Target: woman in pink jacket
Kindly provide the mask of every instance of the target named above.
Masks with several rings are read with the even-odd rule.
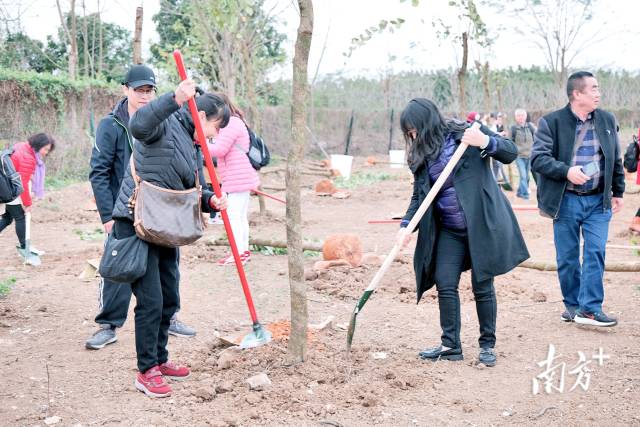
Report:
[[[249,232],[248,211],[251,191],[256,189],[260,184],[258,174],[251,164],[246,154],[249,150],[249,136],[242,112],[229,99],[225,94],[218,93],[229,106],[232,114],[227,126],[221,128],[213,143],[208,144],[210,155],[217,158],[218,170],[222,183],[222,188],[228,195],[228,206],[227,210],[232,229],[240,254],[241,259],[244,265],[250,258],[251,254],[249,250]],[[219,265],[233,264],[234,260],[231,254],[217,261]]]

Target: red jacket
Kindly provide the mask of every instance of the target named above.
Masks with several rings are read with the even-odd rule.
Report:
[[[636,184],[640,185],[640,167],[638,167],[636,180]],[[640,129],[639,127],[638,134],[638,143],[640,146]],[[640,162],[640,157],[639,160]]]
[[[32,201],[30,192],[29,183],[32,177],[36,167],[36,154],[35,152],[28,142],[19,142],[14,145],[14,153],[10,156],[16,170],[20,175],[24,190],[21,195],[23,205],[27,207],[32,205]]]

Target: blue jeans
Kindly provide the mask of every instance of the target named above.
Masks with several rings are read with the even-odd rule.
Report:
[[[528,199],[529,197],[529,184],[530,162],[530,158],[516,158],[516,165],[518,169],[519,177],[519,185],[517,191],[517,197]]]
[[[612,214],[611,209],[603,210],[603,195],[599,194],[587,196],[581,196],[565,191],[558,216],[553,225],[559,279],[565,307],[570,310],[578,308],[591,313],[601,311],[604,297],[603,279],[605,260],[605,247],[608,236],[608,229]],[[584,239],[583,250],[583,262],[580,266],[580,230]]]

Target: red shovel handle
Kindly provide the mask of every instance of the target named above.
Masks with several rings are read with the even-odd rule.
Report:
[[[208,172],[212,182],[214,192],[218,199],[223,195],[216,175],[214,166],[210,155],[194,98],[189,98],[188,103],[190,111],[196,130],[197,135],[196,142],[200,145]],[[258,323],[257,315],[253,303],[250,290],[231,227],[226,209],[223,209],[221,213],[228,238],[239,276],[252,320],[254,324]],[[182,56],[179,50],[174,50],[173,54],[181,80],[187,80],[187,75]]]

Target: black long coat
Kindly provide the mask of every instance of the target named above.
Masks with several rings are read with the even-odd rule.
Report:
[[[530,256],[515,216],[507,199],[499,188],[493,176],[490,166],[490,160],[486,153],[475,147],[468,147],[453,171],[455,190],[466,219],[470,253],[471,265],[465,266],[465,270],[472,268],[478,280],[482,281],[510,271]],[[434,201],[419,223],[417,244],[414,256],[414,267],[417,285],[417,297],[418,303],[424,293],[434,285],[435,253],[439,230]],[[431,184],[427,169],[423,163],[414,169],[414,185],[412,198],[404,219],[410,220],[430,190]],[[517,158],[517,149],[514,143],[482,127],[483,132],[494,137],[497,143],[497,152],[491,156],[503,163],[510,163]],[[458,134],[455,141],[459,144],[462,134]]]

